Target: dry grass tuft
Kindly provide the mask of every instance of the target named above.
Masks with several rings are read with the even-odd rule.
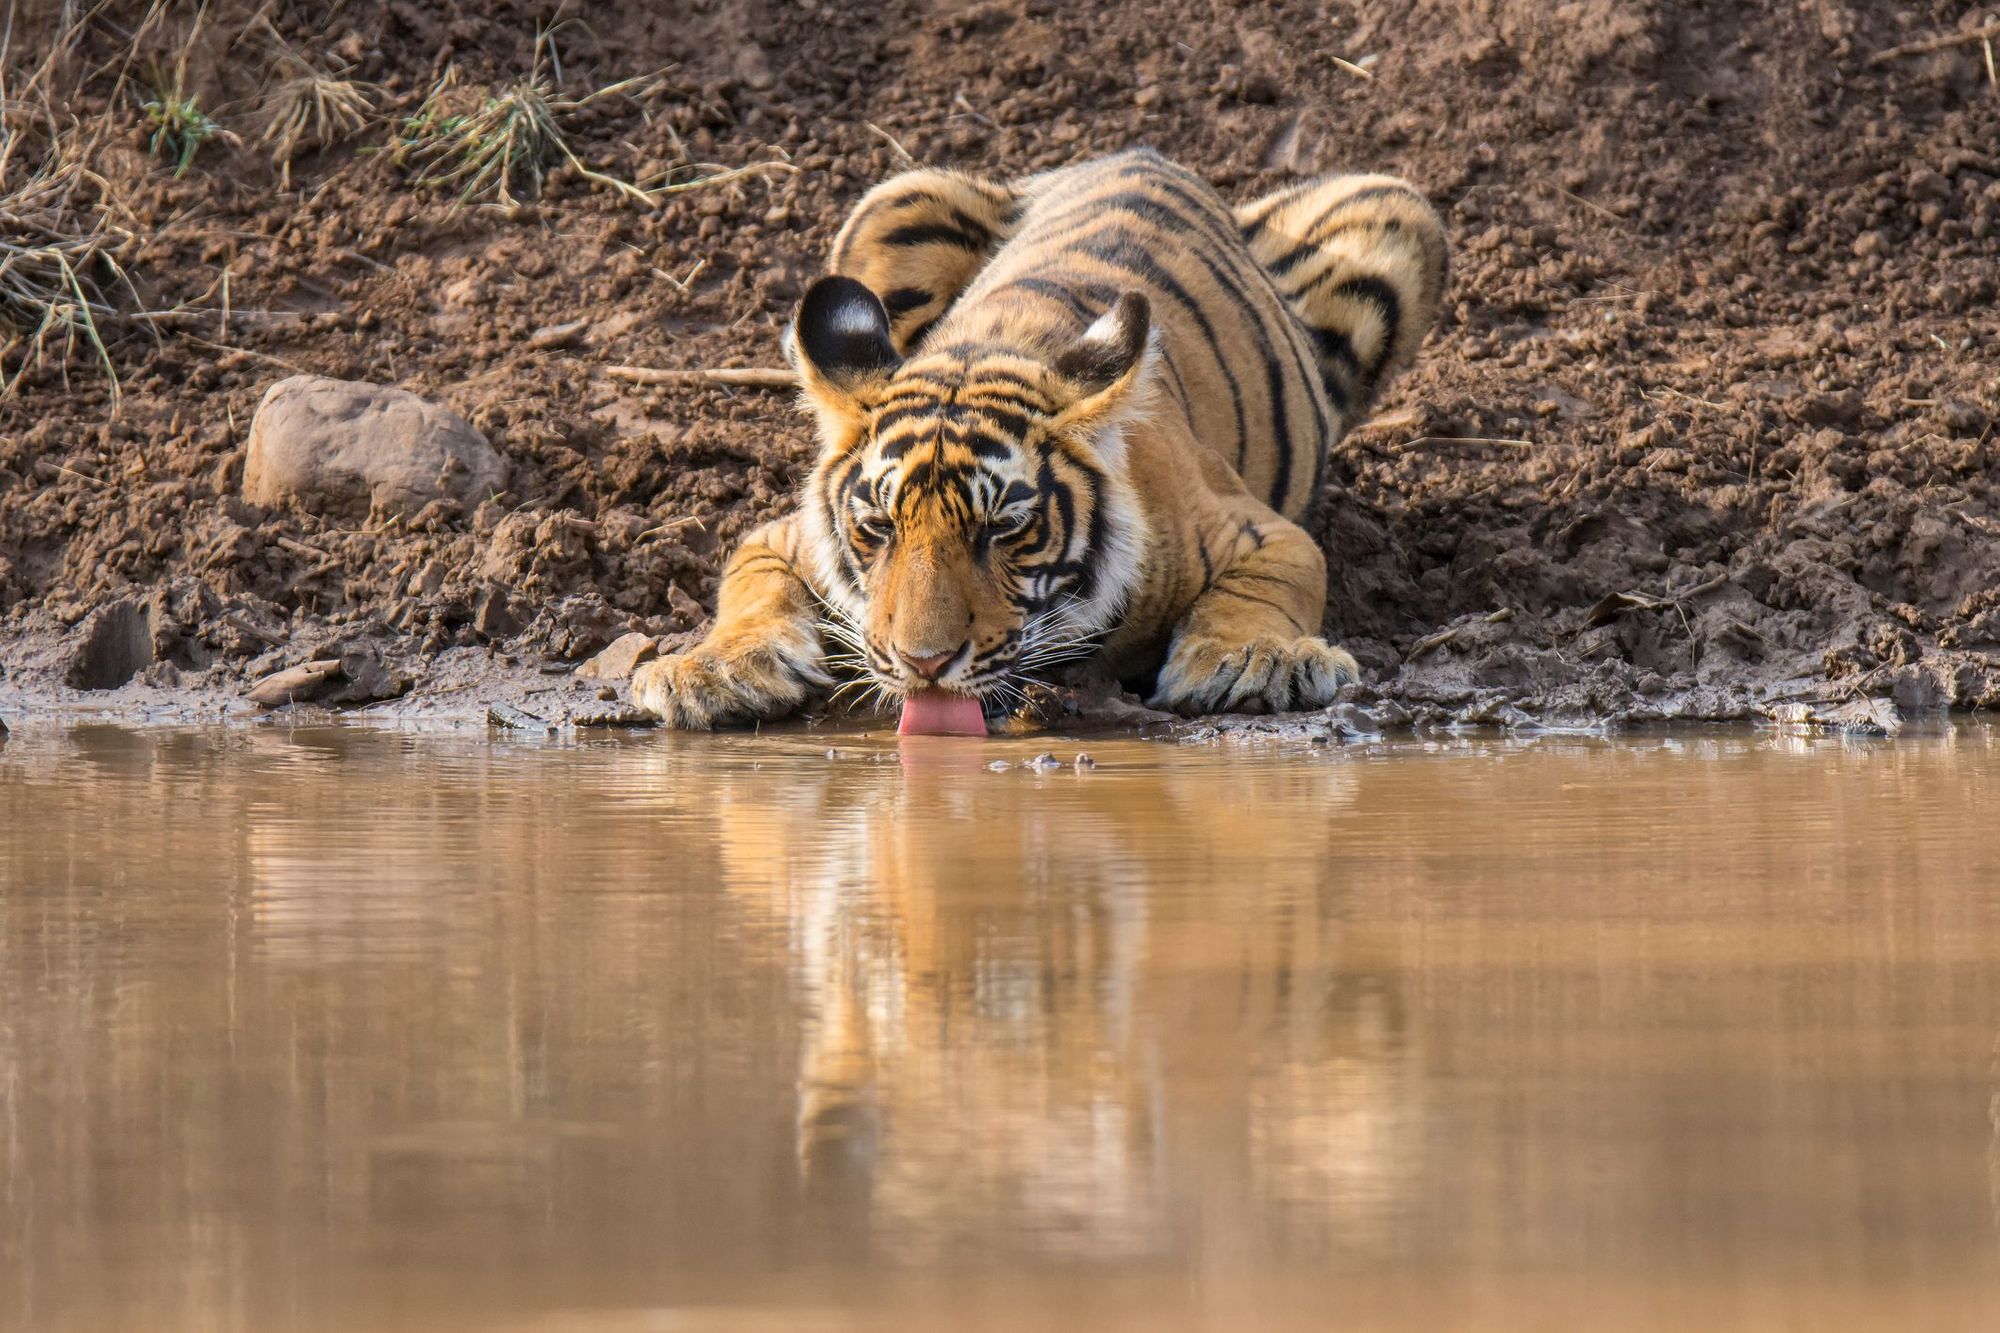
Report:
[[[666,195],[769,171],[792,171],[790,164],[773,162],[732,169],[690,164],[691,178],[646,188],[585,166],[570,145],[563,123],[571,114],[597,100],[618,95],[641,95],[659,84],[659,74],[626,79],[577,98],[562,95],[558,89],[552,29],[537,33],[529,77],[503,89],[483,91],[458,86],[450,69],[399,130],[390,159],[407,172],[412,182],[454,191],[456,206],[489,203],[511,208],[526,199],[541,199],[549,171],[565,162],[580,179],[611,190],[649,207]]]
[[[379,91],[372,83],[340,77],[342,71],[329,71],[315,64],[283,39],[267,20],[261,20],[266,30],[266,40],[280,78],[261,99],[263,128],[258,141],[271,149],[273,163],[279,167],[289,188],[291,162],[300,152],[329,148],[359,133],[374,116]]]
[[[120,222],[107,181],[90,169],[69,139],[26,124],[17,107],[8,104],[0,112],[0,398],[11,396],[24,373],[50,359],[63,369],[66,385],[68,365],[80,354],[94,354],[110,378],[115,401],[118,385],[106,346],[105,329],[119,314],[110,292],[121,287],[138,303],[122,262],[138,245],[134,233]]]

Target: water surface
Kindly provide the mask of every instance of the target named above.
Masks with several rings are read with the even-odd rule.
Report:
[[[2000,1327],[2000,737],[1984,729],[1878,744],[1737,734],[1673,739],[1409,742],[1343,749],[1086,742],[1096,767],[1021,768],[1047,742],[654,736],[575,743],[270,726],[207,731],[31,730],[0,746],[0,1329],[529,1329],[1968,1328]]]

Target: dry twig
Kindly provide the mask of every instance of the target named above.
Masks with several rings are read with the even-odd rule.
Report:
[[[685,384],[719,384],[746,387],[784,389],[795,388],[798,382],[794,373],[786,368],[661,369],[624,365],[605,367],[605,373],[613,378],[640,384],[666,385]]]
[[[2000,22],[1991,22],[1980,27],[1949,34],[1943,34],[1898,45],[1876,53],[1867,60],[1869,66],[1879,66],[1901,58],[1934,52],[1957,46],[1986,41],[2000,36]]]

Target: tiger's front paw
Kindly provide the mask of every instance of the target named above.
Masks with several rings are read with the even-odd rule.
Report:
[[[1159,676],[1151,705],[1185,714],[1296,711],[1326,706],[1341,687],[1360,678],[1358,665],[1351,654],[1317,637],[1276,638],[1264,637],[1232,642],[1195,634],[1176,641]]]
[[[699,730],[780,719],[796,711],[816,689],[828,683],[818,646],[772,644],[742,650],[712,649],[705,643],[686,653],[665,656],[637,667],[631,680],[634,702],[672,729]]]

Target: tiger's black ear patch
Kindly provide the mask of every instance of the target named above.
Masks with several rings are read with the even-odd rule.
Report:
[[[1079,338],[1058,355],[1053,365],[1057,373],[1081,387],[1086,394],[1101,392],[1118,383],[1134,369],[1146,351],[1150,327],[1150,307],[1145,295],[1128,291]]]
[[[893,344],[890,319],[880,299],[864,284],[841,275],[819,278],[805,293],[794,320],[794,340],[799,353],[822,378],[837,384],[865,375],[893,370],[902,361]]]

